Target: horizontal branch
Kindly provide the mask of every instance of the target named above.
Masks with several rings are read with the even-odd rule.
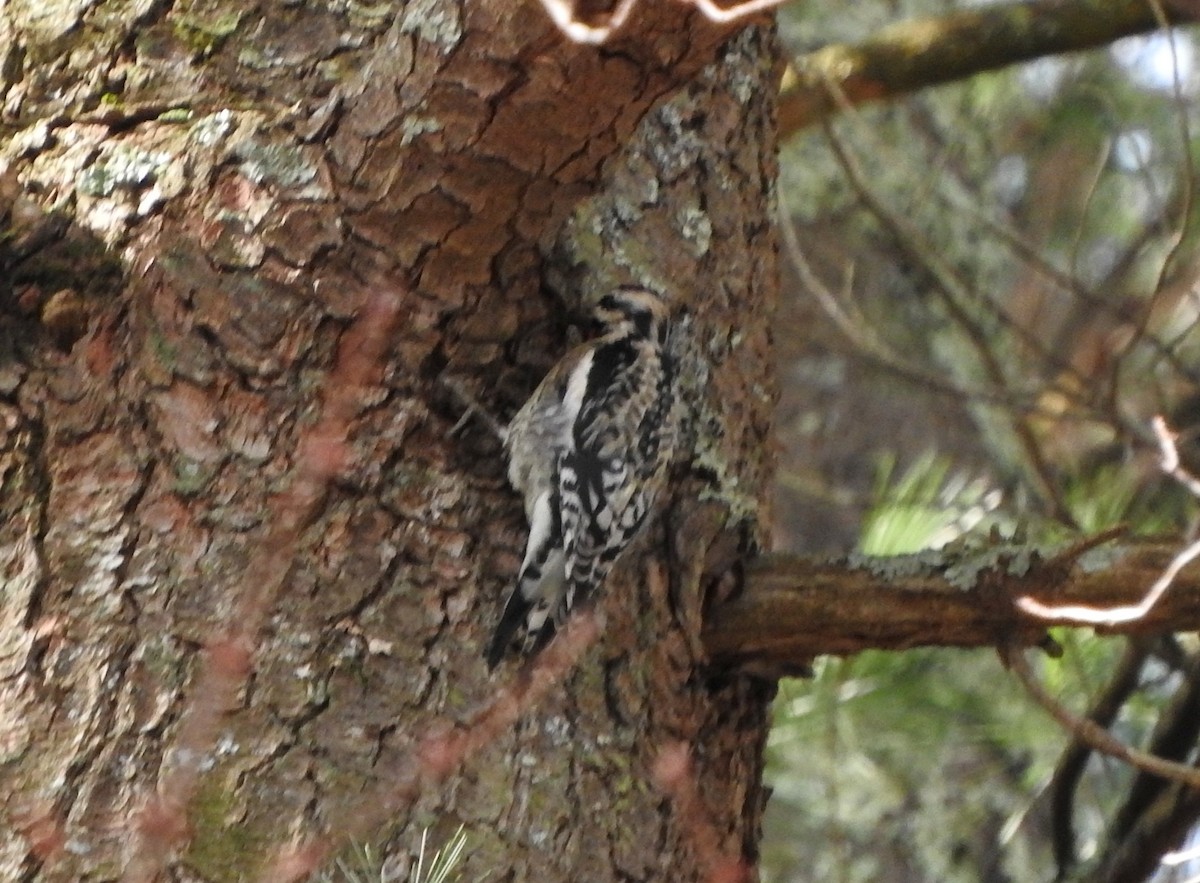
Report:
[[[822,562],[786,555],[765,555],[749,567],[741,595],[710,612],[703,639],[711,659],[720,663],[789,670],[801,667],[817,655],[848,655],[868,649],[900,650],[918,646],[991,647],[1009,643],[1031,646],[1043,641],[1048,624],[1017,609],[1013,600],[1027,595],[1049,604],[1108,608],[1136,604],[1171,561],[1179,548],[1165,542],[1133,542],[1097,547],[1077,557],[1042,558],[1025,547],[994,547],[966,552]],[[1109,634],[1141,634],[1200,629],[1200,565],[1185,567],[1164,597],[1142,619],[1096,629]],[[1085,625],[1070,620],[1053,625]]]
[[[1121,38],[1154,30],[1160,26],[1153,3],[1146,0],[1040,0],[977,8],[929,18],[896,23],[862,43],[829,45],[796,59],[781,98],[779,112],[780,136],[785,137],[828,116],[843,102],[853,104],[892,97],[1033,59],[1107,45]],[[1163,2],[1163,13],[1174,25],[1196,21],[1198,11],[1194,2]]]

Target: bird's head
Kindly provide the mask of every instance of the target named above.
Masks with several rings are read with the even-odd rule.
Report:
[[[629,330],[648,337],[657,335],[665,324],[669,311],[666,303],[661,296],[645,288],[628,286],[619,288],[603,296],[596,305],[595,318],[609,331]]]

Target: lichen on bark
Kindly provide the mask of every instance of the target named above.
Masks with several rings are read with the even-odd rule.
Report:
[[[536,7],[438,2],[422,20],[329,8],[134,5],[88,15],[53,38],[73,42],[77,53],[52,71],[30,24],[26,70],[9,91],[6,123],[24,133],[5,158],[33,199],[60,210],[67,243],[89,243],[104,262],[74,264],[82,302],[43,288],[54,247],[39,242],[23,258],[29,289],[4,293],[0,334],[27,330],[2,389],[6,482],[29,499],[0,529],[0,552],[16,568],[0,614],[17,632],[3,666],[19,721],[3,771],[8,814],[32,809],[56,819],[72,848],[43,856],[10,825],[0,837],[0,872],[45,879],[110,877],[140,844],[124,830],[158,784],[189,763],[201,770],[196,791],[182,794],[192,832],[165,856],[208,880],[247,870],[275,843],[338,829],[365,793],[393,772],[435,720],[465,716],[496,692],[479,655],[498,600],[515,573],[525,525],[504,480],[500,445],[476,428],[450,433],[459,416],[436,379],[444,371],[466,378],[506,417],[569,342],[563,303],[544,292],[549,244],[580,199],[608,190],[591,273],[653,284],[690,311],[688,401],[705,399],[707,443],[747,495],[765,488],[770,407],[769,364],[767,321],[776,279],[769,217],[774,169],[769,96],[775,79],[769,31],[750,29],[695,81],[725,35],[673,6],[649,6],[614,54],[563,43]],[[698,507],[692,501],[712,477],[682,456],[671,508],[613,581],[609,631],[563,690],[468,765],[463,775],[374,832],[387,852],[408,850],[412,825],[467,823],[478,846],[465,871],[515,867],[518,878],[697,877],[689,844],[648,776],[663,740],[691,740],[725,849],[753,854],[765,707],[762,689],[737,679],[709,689],[697,672],[704,564],[719,571],[758,530],[743,511],[728,529],[722,501]],[[263,590],[269,603],[249,675],[226,681],[212,741],[196,756],[175,742],[215,648],[231,657],[244,597]],[[331,387],[353,319],[382,298],[399,306],[387,354],[346,406]],[[300,465],[343,454],[307,436],[332,409],[346,409],[344,467],[329,483],[308,485]],[[687,89],[665,110],[651,108],[684,83]],[[280,504],[300,485],[307,495],[290,510]]]

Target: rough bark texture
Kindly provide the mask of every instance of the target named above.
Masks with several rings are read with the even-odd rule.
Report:
[[[759,816],[765,692],[746,679],[707,683],[698,673],[703,586],[752,544],[769,471],[769,308],[774,291],[772,57],[769,33],[751,28],[718,52],[728,37],[675,3],[649,3],[623,37],[600,50],[565,44],[535,3],[416,0],[404,6],[147,2],[12,4],[0,23],[8,148],[6,277],[0,300],[0,543],[0,793],[9,822],[0,833],[0,878],[112,880],[127,859],[124,825],[161,775],[203,646],[236,623],[240,597],[282,579],[250,680],[225,715],[188,813],[192,833],[177,861],[186,879],[233,880],[259,866],[278,841],[337,826],[435,718],[463,716],[495,691],[480,655],[525,540],[519,502],[505,485],[499,445],[478,427],[450,435],[459,414],[437,377],[462,379],[499,415],[507,417],[568,342],[564,308],[541,285],[556,277],[572,299],[619,278],[665,288],[692,313],[684,347],[692,439],[681,457],[669,512],[611,584],[608,631],[561,693],[379,837],[405,853],[425,825],[435,842],[465,822],[470,839],[466,879],[558,880],[697,879],[695,852],[647,772],[665,739],[690,742],[723,851],[753,857]],[[348,322],[381,292],[398,305],[399,329],[374,393],[362,396],[354,415],[349,466],[291,534],[278,523],[299,514],[282,506]],[[11,822],[47,812],[63,821],[67,843],[48,859]],[[646,113],[677,87],[690,83],[671,103]],[[263,554],[264,537],[294,537]],[[553,273],[541,257],[556,241]]]

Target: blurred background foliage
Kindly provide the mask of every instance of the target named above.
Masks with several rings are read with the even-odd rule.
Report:
[[[1161,413],[1180,434],[1180,453],[1193,472],[1200,463],[1200,357],[1196,172],[1197,31],[1186,29],[1124,40],[1107,48],[1019,65],[888,103],[852,108],[790,136],[781,148],[780,199],[785,226],[784,281],[778,336],[781,458],[774,529],[775,549],[806,554],[896,554],[1001,536],[1044,545],[1063,544],[1120,524],[1135,532],[1179,537],[1191,528],[1196,502],[1160,471],[1148,420]],[[1071,783],[1055,779],[1072,740],[1030,700],[993,652],[919,651],[817,660],[813,677],[782,683],[771,742],[764,881],[1048,881],[1056,878],[1065,830],[1074,846],[1073,879],[1082,879],[1136,827],[1135,773],[1110,759],[1086,755],[1083,775]],[[1080,632],[1061,633],[1062,656],[1038,660],[1043,681],[1069,706],[1081,712],[1132,670],[1110,729],[1128,744],[1147,745],[1197,679],[1197,647],[1189,635],[1132,646]],[[794,58],[830,42],[858,42],[900,19],[941,14],[977,3],[894,0],[848,4],[788,4],[780,14],[782,36]],[[1151,873],[1157,881],[1200,880],[1200,861],[1170,856]],[[1195,758],[1194,732],[1179,757]]]

